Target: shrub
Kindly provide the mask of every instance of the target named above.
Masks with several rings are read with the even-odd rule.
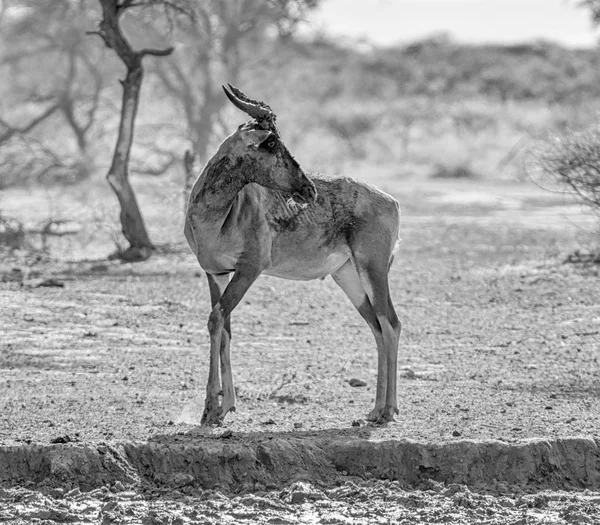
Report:
[[[555,135],[542,144],[535,153],[536,163],[539,167],[544,178],[556,183],[567,191],[574,194],[577,199],[588,207],[595,213],[600,215],[600,127],[596,126],[588,130],[577,132],[569,131],[561,135]]]

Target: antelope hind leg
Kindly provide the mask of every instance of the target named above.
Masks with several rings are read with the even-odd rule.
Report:
[[[368,413],[367,419],[372,422],[379,422],[383,420],[387,391],[387,378],[388,366],[384,340],[380,323],[353,261],[349,260],[332,275],[334,281],[344,292],[372,331],[376,343],[378,367],[375,408]]]

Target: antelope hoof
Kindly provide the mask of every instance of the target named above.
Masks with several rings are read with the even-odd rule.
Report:
[[[368,421],[381,425],[391,422],[395,421],[394,415],[399,413],[399,409],[397,407],[393,407],[389,405],[385,405],[384,407],[380,408],[376,408],[371,411],[367,417]]]
[[[381,419],[383,412],[384,408],[382,407],[375,407],[367,416],[367,420],[371,422],[379,422]]]
[[[399,414],[399,409],[390,405],[386,405],[383,410],[381,417],[381,419],[385,422],[391,422],[395,421],[395,414]]]
[[[206,409],[204,410],[203,415],[201,419],[201,426],[222,426],[223,420],[222,410],[219,406],[218,409],[211,412]]]
[[[221,406],[219,406],[218,399],[214,400],[210,400],[206,399],[205,408],[201,420],[201,426],[221,426],[223,421],[224,414]]]

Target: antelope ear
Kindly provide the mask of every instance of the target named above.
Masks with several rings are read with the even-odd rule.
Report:
[[[251,129],[241,133],[242,139],[247,146],[256,148],[270,136],[272,132],[268,130],[255,129]]]

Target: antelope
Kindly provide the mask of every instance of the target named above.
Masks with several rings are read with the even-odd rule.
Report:
[[[207,276],[212,308],[208,321],[210,340],[209,373],[201,425],[219,425],[229,411],[235,411],[236,403],[230,358],[231,314],[251,286],[261,274],[296,280],[323,279],[330,274],[343,291],[373,332],[378,352],[377,382],[375,405],[367,420],[381,423],[393,420],[398,411],[397,394],[397,355],[401,326],[390,297],[388,275],[398,240],[400,209],[395,199],[372,185],[349,178],[306,174],[281,140],[273,110],[263,102],[249,98],[240,90],[229,84],[223,87],[226,96],[234,105],[252,118],[223,141],[215,155],[207,162],[192,187],[187,207],[184,232],[190,247]]]

